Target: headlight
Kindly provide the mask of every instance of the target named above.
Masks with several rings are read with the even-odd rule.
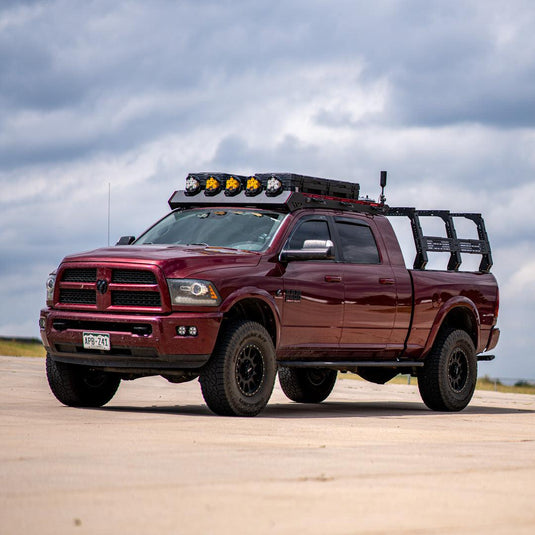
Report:
[[[56,279],[56,272],[52,272],[49,276],[46,282],[46,296],[47,304],[52,304],[54,295],[54,291]]]
[[[220,297],[215,287],[210,281],[189,279],[167,279],[172,305],[212,306],[218,306],[221,301]]]

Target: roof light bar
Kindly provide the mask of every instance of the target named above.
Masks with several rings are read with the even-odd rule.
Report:
[[[222,192],[228,196],[235,196],[243,192],[249,197],[253,197],[264,191],[268,197],[275,197],[281,195],[283,191],[298,192],[351,200],[359,200],[359,184],[312,177],[290,173],[262,173],[247,177],[233,174],[219,173],[190,173],[186,179],[185,193],[188,197],[196,195],[204,191],[205,196],[215,196]]]

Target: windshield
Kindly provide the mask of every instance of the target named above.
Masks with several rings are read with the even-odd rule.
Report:
[[[183,245],[203,245],[224,247],[254,251],[262,251],[268,246],[277,229],[284,218],[283,214],[262,210],[210,209],[205,209],[178,211],[171,213],[156,224],[136,240],[135,245],[152,244]]]

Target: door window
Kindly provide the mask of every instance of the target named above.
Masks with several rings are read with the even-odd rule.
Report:
[[[380,258],[377,246],[371,229],[366,225],[361,225],[344,221],[336,221],[336,226],[339,238],[339,244],[344,262],[359,264],[376,264],[380,263]]]
[[[292,235],[286,247],[288,250],[302,249],[304,244],[305,240],[331,240],[327,221],[323,220],[306,220],[299,225]]]

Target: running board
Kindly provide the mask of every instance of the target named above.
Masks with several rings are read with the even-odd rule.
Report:
[[[373,367],[402,368],[400,367],[424,367],[424,361],[304,361],[282,360],[277,362],[279,366],[301,368],[315,368],[319,367],[339,369],[344,368]]]
[[[491,361],[495,359],[495,355],[478,355],[477,358],[478,361]]]

